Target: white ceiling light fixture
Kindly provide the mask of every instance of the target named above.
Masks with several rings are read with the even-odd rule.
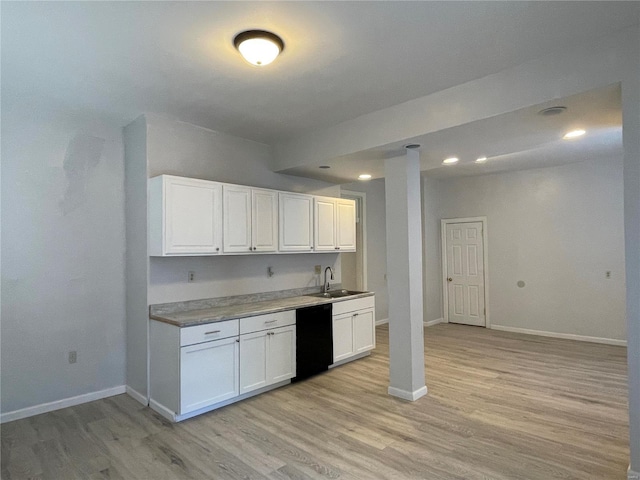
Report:
[[[478,157],[475,161],[475,163],[483,163],[487,161],[487,157],[485,156],[480,156],[482,157]]]
[[[364,181],[370,180],[372,177],[372,175],[368,174],[360,174],[358,177],[359,180]]]
[[[280,37],[270,32],[261,30],[250,30],[239,33],[234,39],[234,46],[249,63],[256,66],[264,66],[273,62],[284,49],[284,43]]]
[[[450,158],[446,158],[442,163],[445,165],[452,165],[458,163],[459,159],[456,157],[448,157]]]
[[[584,135],[586,131],[582,129],[577,129],[566,133],[563,137],[563,139],[572,139],[577,138]]]

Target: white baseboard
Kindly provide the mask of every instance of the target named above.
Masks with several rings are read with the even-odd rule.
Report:
[[[377,326],[385,324],[388,324],[389,320],[390,319],[386,318],[384,319],[376,320],[375,325]]]
[[[588,342],[620,346],[627,346],[627,341],[623,340],[599,337],[586,336],[582,335],[561,333],[535,330],[516,327],[504,326],[493,324],[490,328],[496,330],[542,336]]]
[[[424,326],[426,327],[430,327],[441,323],[445,323],[445,321],[443,318],[439,318],[437,319],[436,319],[428,321],[424,321]]]
[[[627,475],[627,480],[640,480],[640,473],[634,471],[629,467]]]
[[[428,387],[424,386],[412,392],[389,386],[388,389],[388,394],[405,400],[414,401],[418,399],[427,394],[427,388]]]
[[[37,405],[9,412],[0,414],[0,423],[4,423],[29,417],[69,407],[125,393],[127,388],[123,385],[102,390],[80,395],[47,403]]]
[[[126,388],[126,393],[136,400],[142,404],[146,406],[150,403],[147,397],[131,387],[127,385]]]

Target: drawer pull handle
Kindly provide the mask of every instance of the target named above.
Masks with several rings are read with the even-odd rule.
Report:
[[[277,319],[272,319],[274,320],[270,320],[263,322],[266,324],[268,324],[272,323],[277,322]]]
[[[205,332],[205,335],[213,334],[218,333],[220,333],[220,330],[215,330],[213,331]]]

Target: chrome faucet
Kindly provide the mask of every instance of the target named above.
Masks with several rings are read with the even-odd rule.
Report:
[[[334,278],[334,273],[333,269],[329,266],[327,266],[324,271],[324,282],[323,293],[327,293],[330,289],[330,284],[328,280],[327,279],[327,270],[331,271],[330,272],[330,279],[333,280]]]

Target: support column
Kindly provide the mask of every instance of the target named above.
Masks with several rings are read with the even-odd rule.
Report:
[[[405,157],[392,158],[385,160],[386,221],[387,255],[387,274],[389,301],[389,332],[390,382],[388,394],[413,401],[427,394],[424,371],[423,304],[422,271],[422,227],[419,154],[417,150],[407,149]]]

